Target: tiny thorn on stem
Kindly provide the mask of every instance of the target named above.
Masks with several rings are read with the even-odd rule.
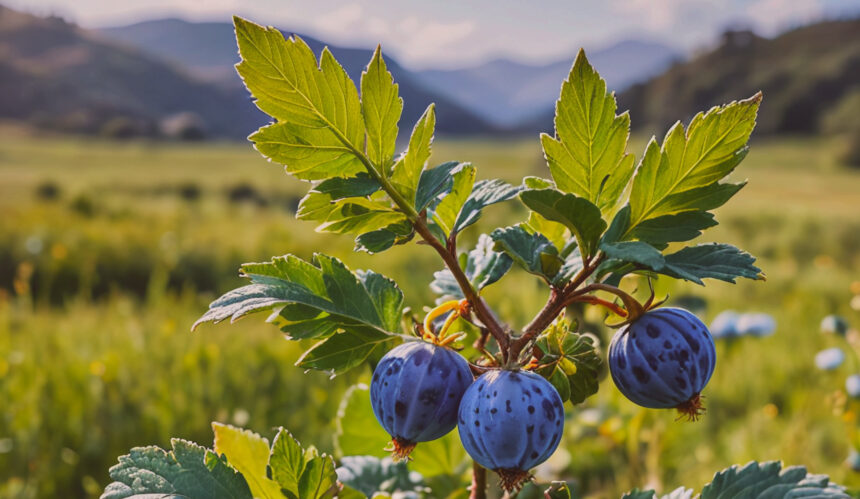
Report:
[[[676,408],[679,413],[677,420],[686,419],[687,421],[694,422],[698,420],[706,411],[703,401],[703,397],[700,393],[696,393],[688,400],[680,404]]]

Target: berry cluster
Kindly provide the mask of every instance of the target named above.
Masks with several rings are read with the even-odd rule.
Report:
[[[424,334],[422,340],[404,343],[387,353],[374,369],[371,385],[371,401],[376,417],[392,438],[392,452],[397,459],[406,459],[417,443],[437,439],[457,427],[463,447],[478,464],[497,473],[505,490],[517,490],[530,477],[529,470],[549,459],[561,441],[565,418],[562,398],[550,382],[529,369],[532,365],[488,369],[475,379],[465,358],[450,348],[444,337]],[[713,373],[715,362],[714,340],[706,327],[695,315],[683,309],[663,308],[645,312],[629,321],[613,338],[609,351],[609,367],[615,384],[626,397],[638,405],[650,408],[676,408],[693,420],[702,413],[701,392]]]

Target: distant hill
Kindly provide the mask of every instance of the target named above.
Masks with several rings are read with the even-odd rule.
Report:
[[[529,65],[505,59],[496,60],[471,68],[452,70],[429,70],[419,72],[420,81],[429,88],[444,94],[493,122],[505,126],[514,126],[547,112],[558,97],[562,81],[568,76],[573,60],[572,54],[570,58],[544,65]],[[662,72],[681,56],[678,51],[659,43],[628,40],[605,49],[587,52],[589,59],[607,80],[611,89],[621,90]]]
[[[823,22],[792,30],[772,39],[765,39],[747,31],[727,32],[716,49],[674,66],[663,74],[644,83],[635,85],[619,96],[619,109],[630,109],[633,127],[661,131],[678,119],[688,120],[697,112],[732,100],[747,97],[760,90],[765,93],[756,133],[814,133],[820,131],[828,116],[838,112],[845,116],[860,116],[860,19]]]
[[[186,69],[200,78],[215,82],[228,88],[241,86],[241,82],[232,66],[239,61],[232,24],[216,22],[190,22],[179,19],[159,19],[124,26],[101,29],[100,33],[105,37],[137,49]],[[486,120],[441,94],[427,89],[416,82],[415,75],[405,69],[393,58],[386,56],[387,65],[397,81],[405,104],[400,128],[409,131],[431,101],[437,104],[437,130],[444,133],[461,134],[483,134],[501,132],[500,128],[492,125]],[[354,81],[358,81],[372,54],[372,50],[337,47],[305,35],[298,34],[318,55],[326,44]],[[285,36],[293,34],[290,30],[281,29]]]
[[[155,135],[162,121],[189,114],[211,136],[244,137],[264,120],[263,115],[251,105],[249,97],[235,90],[229,91],[197,80],[171,66],[138,51],[106,42],[96,35],[56,17],[42,18],[22,13],[0,6],[0,118],[24,122],[42,128],[66,132],[99,133],[110,135]]]

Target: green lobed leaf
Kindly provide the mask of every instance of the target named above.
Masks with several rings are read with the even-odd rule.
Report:
[[[520,192],[520,198],[527,207],[536,212],[548,220],[562,223],[573,233],[577,240],[581,251],[587,257],[593,255],[596,250],[601,235],[606,228],[606,224],[601,217],[599,208],[586,199],[552,189],[532,189]]]
[[[746,144],[755,125],[755,120],[761,97],[760,93],[746,100],[733,102],[725,106],[713,108],[706,113],[700,113],[693,118],[687,130],[679,122],[667,132],[662,148],[658,147],[655,141],[651,141],[633,180],[630,198],[630,227],[634,228],[646,220],[685,211],[712,209],[722,204],[743,186],[717,183],[736,167],[746,154],[747,148]]]
[[[562,400],[570,400],[572,404],[578,404],[597,392],[599,387],[599,377],[602,361],[592,336],[580,334],[571,331],[569,325],[562,321],[558,321],[539,336],[536,344],[544,355],[540,361],[543,366],[539,373],[546,378],[563,393],[568,396]]]
[[[369,387],[363,384],[357,384],[348,388],[340,402],[335,421],[336,429],[334,435],[335,454],[340,458],[351,455],[372,456],[382,458],[391,454],[384,450],[391,438],[381,426],[372,410]]]
[[[221,499],[245,498],[249,499],[253,497],[246,481],[243,476],[211,451],[191,442],[179,439],[171,439],[172,451],[168,452],[156,446],[133,448],[128,455],[119,457],[119,463],[111,468],[109,473],[113,483],[109,484],[100,499],[151,498],[169,496],[202,497]]]
[[[370,271],[353,273],[339,259],[316,253],[312,264],[292,255],[273,258],[272,262],[243,264],[241,274],[253,283],[227,293],[212,303],[209,310],[192,327],[208,321],[219,322],[229,318],[234,321],[250,313],[274,308],[293,303],[299,303],[329,314],[345,328],[351,325],[363,325],[384,334],[397,330],[403,305],[403,295],[394,282],[385,277]]]
[[[299,442],[284,428],[280,428],[272,444],[269,459],[269,464],[273,479],[286,491],[294,497],[298,497],[299,491],[298,484],[305,467],[304,451]]]
[[[476,172],[476,167],[467,164],[454,174],[452,182],[452,187],[449,193],[437,204],[431,207],[432,213],[429,218],[432,224],[438,226],[447,238],[453,229],[456,219],[472,191],[475,182]]]
[[[531,232],[540,233],[558,248],[563,248],[567,241],[569,232],[566,226],[560,223],[548,220],[538,213],[531,211],[525,225]]]
[[[413,128],[407,151],[395,162],[390,180],[396,189],[410,202],[415,203],[415,195],[421,174],[430,156],[435,127],[435,104],[430,104]]]
[[[333,458],[324,454],[307,459],[304,470],[298,484],[298,499],[313,499],[332,498],[336,496],[338,489],[336,473]]]
[[[600,247],[606,254],[610,258],[642,265],[650,269],[657,271],[663,268],[665,264],[664,258],[660,251],[647,243],[639,241],[627,241],[615,243],[603,243]]]
[[[337,203],[346,200],[368,200],[368,197],[379,191],[380,187],[378,182],[365,172],[362,172],[353,177],[344,178],[334,177],[321,182],[314,186],[300,202],[297,210],[296,217],[301,220],[326,221],[338,207]]]
[[[378,253],[386,250],[396,245],[403,244],[411,240],[414,235],[414,228],[411,222],[407,220],[402,220],[382,228],[359,235],[356,239],[355,251],[365,251],[372,254]]]
[[[415,492],[419,493],[427,491],[423,483],[423,477],[418,473],[409,471],[406,462],[393,463],[391,458],[382,458],[360,455],[362,456],[348,456],[341,459],[340,466],[336,469],[338,478],[341,482],[363,493],[368,497],[373,497],[375,493],[380,492],[391,493],[401,495],[405,492]]]
[[[512,259],[504,253],[495,251],[493,239],[485,234],[481,234],[475,248],[469,252],[463,265],[465,274],[478,292],[485,287],[497,281],[509,271],[513,263]],[[431,290],[442,296],[449,296],[463,299],[462,291],[451,272],[447,268],[434,273],[434,280],[430,285]]]
[[[297,367],[329,371],[336,373],[341,373],[359,365],[375,352],[384,349],[386,345],[392,341],[392,336],[371,328],[351,327],[342,332],[320,341],[303,354],[296,363]]]
[[[830,482],[827,476],[809,474],[804,466],[794,466],[783,469],[781,462],[775,461],[760,463],[753,461],[741,467],[736,465],[716,473],[712,481],[703,488],[700,499],[716,499],[740,497],[755,499],[777,499],[793,497],[805,497],[846,499],[850,497],[843,488]]]
[[[333,203],[326,219],[316,230],[320,232],[327,232],[340,234],[353,233],[359,234],[378,230],[393,224],[397,224],[406,221],[407,217],[401,212],[391,208],[388,203],[357,197],[353,197],[340,200]]]
[[[382,56],[381,47],[377,46],[370,62],[361,77],[361,108],[367,134],[367,155],[378,171],[387,171],[394,155],[398,130],[398,124],[403,108],[403,100],[399,97],[398,90],[399,86],[395,83]]]
[[[461,170],[466,164],[455,162],[447,162],[436,167],[422,171],[420,177],[415,195],[415,208],[419,213],[423,210],[441,195],[450,192],[453,187],[453,176]]]
[[[295,168],[301,178],[309,179],[336,176],[348,176],[362,170],[362,166],[357,160],[344,163],[332,160],[332,154],[339,155],[344,151],[331,148],[345,147],[357,151],[363,150],[365,132],[358,92],[344,70],[327,49],[323,50],[319,63],[307,44],[296,35],[287,39],[275,28],[266,28],[238,17],[233,17],[241,61],[236,68],[261,110],[278,120],[277,126],[257,139],[266,138],[264,147],[271,151],[282,151],[287,161],[298,160],[296,168],[287,162],[288,171]],[[303,142],[307,156],[302,157],[298,152]],[[284,144],[278,144],[274,138],[287,139]]]
[[[259,435],[250,431],[219,423],[212,423],[212,428],[215,436],[214,441],[214,451],[226,457],[228,463],[240,473],[247,481],[254,498],[273,499],[283,498],[279,484],[268,477],[267,472],[270,450],[268,441]]]
[[[725,244],[711,243],[688,247],[677,252],[665,256],[665,267],[657,271],[673,277],[689,280],[699,284],[703,284],[701,279],[712,278],[732,283],[739,277],[755,280],[763,280],[764,278],[759,268],[753,265],[756,259],[751,255],[731,245]]]
[[[612,243],[619,242],[622,237],[643,241],[658,248],[662,248],[671,242],[685,242],[696,238],[701,235],[703,231],[718,224],[714,219],[714,215],[705,211],[688,211],[671,215],[665,215],[644,221],[630,231],[630,209],[628,205],[618,211],[603,238],[603,243]]]
[[[279,122],[261,128],[249,137],[258,152],[266,158],[285,167],[285,172],[303,180],[318,180],[336,176],[347,176],[364,170],[364,166],[349,146],[345,145],[333,134],[325,128],[304,127],[288,122]]]
[[[462,207],[454,223],[451,233],[455,234],[478,221],[481,216],[483,208],[493,204],[509,200],[515,196],[520,192],[521,188],[506,183],[500,180],[495,179],[491,180],[482,180],[475,183],[471,192]]]
[[[559,271],[565,262],[559,255],[558,249],[545,237],[538,233],[530,233],[520,226],[495,229],[490,236],[495,243],[494,248],[505,253],[528,272],[542,277],[549,282]]]
[[[580,50],[567,79],[563,82],[560,97],[556,104],[555,119],[556,138],[542,133],[541,140],[545,156],[556,185],[559,190],[577,195],[595,204],[604,213],[612,211],[633,173],[634,157],[626,153],[630,122],[628,113],[616,115],[616,101],[613,93],[607,91],[606,83],[587,60],[584,50]]]

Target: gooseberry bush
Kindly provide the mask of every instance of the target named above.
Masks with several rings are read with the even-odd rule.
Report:
[[[339,374],[368,364],[373,370],[369,388],[360,384],[349,391],[336,418],[335,458],[301,444],[282,428],[272,443],[252,432],[216,423],[213,449],[176,439],[170,452],[156,447],[135,448],[110,470],[112,482],[102,497],[348,498],[361,497],[487,497],[491,470],[508,496],[559,498],[572,495],[566,482],[533,485],[531,471],[554,453],[565,429],[565,403],[579,404],[598,391],[603,351],[563,313],[573,303],[604,308],[608,325],[618,329],[608,349],[608,368],[618,389],[637,405],[678,411],[691,421],[703,415],[702,393],[717,363],[712,336],[698,318],[682,308],[661,308],[650,284],[653,279],[680,279],[704,285],[703,280],[764,279],[752,256],[728,244],[686,244],[717,223],[712,213],[745,185],[724,180],[744,159],[762,94],[696,114],[688,125],[674,124],[661,143],[652,138],[638,163],[628,151],[629,114],[617,114],[616,99],[582,52],[578,54],[555,107],[555,135],[540,135],[550,178],[526,177],[518,186],[496,179],[478,179],[475,166],[462,162],[431,163],[436,110],[430,105],[411,130],[404,152],[396,154],[403,101],[378,47],[356,86],[327,48],[318,58],[299,37],[284,38],[280,32],[236,17],[235,27],[241,61],[236,67],[259,108],[274,119],[249,137],[261,154],[311,186],[296,212],[299,219],[316,222],[318,231],[354,236],[356,250],[376,254],[413,240],[435,252],[444,266],[429,285],[439,298],[423,319],[413,316],[396,282],[371,270],[352,271],[339,259],[319,253],[308,261],[291,254],[240,267],[249,283],[216,299],[193,327],[261,312],[290,339],[308,346],[296,366]],[[847,497],[841,488],[803,468],[755,462],[717,473],[700,497]],[[524,327],[510,324],[493,311],[481,292],[517,267],[534,276],[550,291],[547,302]],[[462,248],[458,237],[474,225],[492,204],[518,201],[528,213],[521,220],[479,235],[474,248]],[[380,459],[368,444],[372,432],[386,432],[393,458]],[[621,288],[626,275],[648,285],[651,293],[628,291]],[[453,476],[453,491],[433,487],[433,475]],[[472,459],[471,471],[456,458],[460,444]],[[664,497],[691,497],[694,491],[681,488]],[[654,498],[654,491],[634,491],[624,497]]]

